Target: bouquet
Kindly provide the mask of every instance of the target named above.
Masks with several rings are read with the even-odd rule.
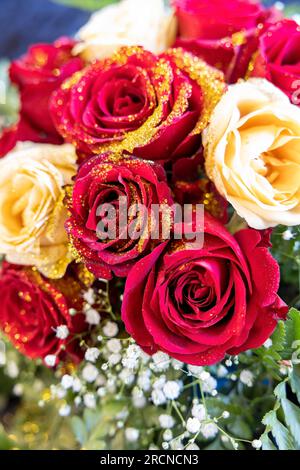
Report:
[[[267,8],[255,0],[173,0],[167,7],[162,0],[123,0],[97,11],[74,38],[59,38],[52,44],[36,44],[9,66],[9,77],[19,94],[18,120],[3,130],[0,142],[0,252],[3,256],[0,278],[1,378],[12,400],[2,399],[3,417],[1,447],[25,449],[151,449],[278,450],[300,449],[300,318],[299,307],[300,239],[300,27],[296,19],[285,19],[280,6]]]

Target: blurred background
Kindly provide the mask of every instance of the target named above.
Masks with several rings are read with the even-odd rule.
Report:
[[[63,35],[73,35],[87,20],[91,13],[91,10],[100,8],[107,3],[112,3],[107,0],[5,0],[0,0],[0,29],[2,32],[0,46],[0,57],[11,59],[16,57],[25,52],[29,44],[40,42],[49,42]],[[298,5],[299,9],[299,1],[291,0],[287,0],[283,2],[293,8]],[[267,6],[275,2],[272,0],[265,0],[264,2]],[[75,4],[82,8],[73,7]]]

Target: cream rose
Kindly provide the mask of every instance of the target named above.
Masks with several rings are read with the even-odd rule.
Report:
[[[87,61],[108,57],[118,49],[123,46],[132,46],[139,45],[154,53],[160,53],[167,49],[175,40],[177,28],[177,23],[173,12],[169,13],[165,9],[163,0],[124,0],[117,4],[108,6],[93,14],[87,24],[81,28],[77,36],[80,41],[75,47],[73,51],[75,55],[80,54]]]
[[[68,214],[63,204],[64,192],[63,186],[71,183],[76,170],[76,154],[73,146],[68,144],[60,146],[43,144],[25,143],[17,145],[16,149],[0,160],[0,251],[8,261],[15,264],[36,266],[41,273],[50,278],[58,278],[63,276],[71,259],[68,248],[68,241],[64,226]]]
[[[232,205],[240,216],[246,220],[249,226],[258,229],[273,227],[279,224],[291,226],[300,224],[300,109],[290,103],[286,95],[265,79],[251,79],[248,81],[239,83],[230,87],[217,106],[212,116],[210,125],[204,133],[205,160],[207,173],[219,191]]]

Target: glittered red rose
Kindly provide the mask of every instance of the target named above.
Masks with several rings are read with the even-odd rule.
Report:
[[[182,242],[173,242],[160,245],[149,255],[136,264],[127,278],[122,309],[122,318],[128,332],[147,353],[152,354],[160,350],[185,363],[196,365],[211,365],[223,359],[226,353],[232,355],[261,346],[270,336],[276,327],[278,319],[285,319],[288,309],[277,295],[280,275],[278,265],[269,252],[268,233],[248,229],[238,232],[234,237],[216,220],[206,213],[204,227],[204,247],[198,249]]]
[[[252,76],[261,77],[265,78],[271,82],[285,93],[289,97],[293,104],[300,105],[300,28],[299,24],[292,20],[283,20],[270,27],[268,31],[260,38],[260,44],[258,52],[255,59]]]
[[[208,63],[224,71],[227,82],[233,83],[245,76],[253,54],[257,49],[259,36],[267,25],[280,18],[280,13],[275,9],[265,9],[259,1],[253,0],[232,0],[228,2],[221,0],[173,0],[179,24],[179,36],[176,44],[204,59]]]
[[[148,253],[160,241],[152,239],[148,229],[144,224],[146,214],[137,211],[136,215],[131,215],[127,210],[124,230],[118,223],[120,214],[123,210],[121,203],[121,197],[125,201],[128,209],[143,205],[150,220],[153,203],[167,207],[172,205],[171,192],[166,181],[165,172],[161,165],[124,155],[108,153],[93,157],[81,166],[77,175],[69,204],[71,216],[65,225],[76,255],[97,278],[111,279],[113,273],[118,276],[126,276],[133,265],[143,256]],[[116,231],[113,237],[108,237],[104,231],[107,217],[105,209],[106,203],[115,208]],[[132,233],[138,233],[137,237],[128,236],[132,227]],[[99,223],[103,224],[103,233],[99,229]],[[158,234],[162,234],[161,229]]]
[[[82,353],[78,341],[74,339],[74,335],[86,331],[88,327],[85,321],[85,316],[80,313],[74,316],[70,316],[69,309],[74,308],[80,310],[82,303],[80,299],[81,291],[83,287],[75,274],[70,272],[62,281],[49,281],[33,269],[12,265],[5,262],[2,267],[0,274],[0,295],[1,299],[0,310],[0,328],[21,353],[33,359],[44,358],[48,355],[55,355],[58,360],[66,360],[78,363],[82,358]],[[67,327],[69,333],[65,339],[57,337],[57,329],[61,326]]]
[[[194,155],[199,149],[201,144],[201,132],[206,126],[212,111],[219,100],[224,90],[223,75],[189,53],[185,53],[180,49],[173,49],[159,57],[139,47],[126,47],[120,49],[112,58],[94,63],[88,67],[84,71],[63,84],[60,90],[55,93],[52,102],[52,114],[58,130],[67,141],[74,143],[81,153],[88,156],[109,150],[118,151],[124,150],[141,158],[153,160],[167,160]]]
[[[60,38],[52,44],[37,44],[30,47],[27,53],[19,59],[15,60],[10,67],[10,77],[12,81],[19,88],[21,104],[19,125],[15,129],[14,137],[18,140],[31,140],[35,142],[44,142],[56,144],[61,144],[63,140],[56,130],[49,109],[49,101],[52,94],[61,84],[64,80],[72,75],[83,67],[83,63],[80,58],[72,56],[72,52],[75,42],[67,38]]]
[[[203,204],[206,210],[212,215],[221,221],[225,224],[228,222],[228,204],[226,200],[220,196],[212,182],[208,179],[204,169],[204,160],[202,152],[200,152],[192,158],[183,158],[175,162],[172,167],[172,175],[171,186],[175,201],[181,205],[188,204]]]

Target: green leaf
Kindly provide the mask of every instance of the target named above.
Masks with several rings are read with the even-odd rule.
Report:
[[[297,365],[293,367],[293,371],[292,371],[290,379],[290,383],[292,388],[292,391],[296,394],[299,404],[300,402],[300,365]]]
[[[15,444],[9,439],[2,425],[0,423],[0,449],[3,450],[9,450],[13,448]]]
[[[298,445],[300,446],[300,408],[293,404],[292,402],[285,398],[284,397],[281,401],[282,406],[285,416],[285,420],[292,433],[293,436]]]
[[[51,0],[57,3],[63,4],[67,6],[74,7],[86,10],[90,10],[93,11],[98,10],[108,5],[115,3],[116,3],[120,0]]]
[[[278,352],[283,350],[285,345],[286,337],[285,325],[283,321],[280,321],[278,324],[276,329],[271,338],[272,340],[272,345],[270,349]]]
[[[280,450],[296,450],[295,443],[293,438],[289,431],[278,419],[275,411],[273,409],[271,412],[267,413],[263,419],[263,423],[267,426],[267,430],[271,432]]]
[[[83,415],[84,421],[86,428],[88,434],[90,434],[95,427],[99,422],[101,418],[100,414],[94,410],[88,409],[86,408]]]
[[[273,443],[269,437],[267,433],[264,433],[261,437],[260,439],[262,443],[262,450],[269,450],[274,451],[272,450],[277,450],[276,446]]]
[[[281,400],[282,399],[286,398],[286,381],[284,381],[277,385],[278,386],[274,389],[274,393],[277,398]]]
[[[288,318],[285,324],[286,338],[286,343],[285,347],[284,354],[282,355],[284,359],[291,359],[293,354],[295,351],[295,342],[300,340],[300,313],[297,309],[293,308],[289,311]]]
[[[238,418],[232,423],[228,424],[227,428],[234,437],[247,440],[252,440],[253,433],[249,425],[242,418]]]
[[[96,440],[92,441],[87,441],[89,442],[85,445],[85,449],[88,450],[98,450],[96,451],[103,450],[107,450],[107,443],[106,445],[105,441],[99,440]]]
[[[224,446],[220,439],[218,438],[211,443],[202,450],[208,450],[212,451],[217,450],[224,450]],[[231,449],[232,449],[232,445],[230,444],[231,445]]]
[[[78,416],[74,416],[71,420],[71,426],[77,441],[83,446],[87,440],[88,438],[88,434],[84,423]]]

